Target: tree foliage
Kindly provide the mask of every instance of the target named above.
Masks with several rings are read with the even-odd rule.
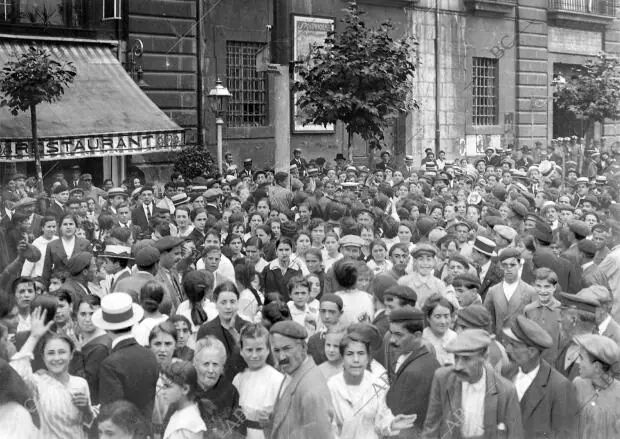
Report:
[[[185,178],[190,179],[206,174],[212,174],[215,170],[214,164],[211,155],[208,151],[197,145],[191,145],[183,148],[177,155],[174,164],[174,170],[181,173]]]
[[[345,25],[341,32],[330,31],[324,45],[311,47],[307,62],[298,67],[299,80],[294,84],[293,91],[299,92],[296,104],[301,108],[300,117],[303,124],[329,125],[341,120],[349,135],[349,155],[353,133],[369,142],[371,148],[381,148],[384,144],[384,130],[401,114],[418,107],[411,94],[412,84],[415,67],[411,59],[415,54],[417,43],[413,37],[405,37],[398,39],[392,38],[393,25],[388,20],[377,27],[369,28],[362,19],[363,13],[355,1],[350,1],[341,22]]]
[[[0,92],[4,96],[0,105],[9,107],[13,116],[22,111],[27,111],[32,107],[44,102],[52,103],[58,101],[64,93],[64,89],[73,81],[76,75],[75,67],[70,63],[62,63],[54,59],[49,51],[41,48],[30,47],[27,51],[19,56],[17,60],[8,62],[0,74]]]
[[[565,85],[558,88],[554,96],[555,104],[561,109],[573,113],[576,117],[584,119],[588,128],[595,122],[603,123],[607,119],[620,120],[620,61],[616,58],[600,52],[596,60],[590,60],[583,66],[579,68],[577,78],[569,79]]]

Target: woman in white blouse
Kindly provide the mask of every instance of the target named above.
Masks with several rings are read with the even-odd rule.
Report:
[[[75,439],[88,438],[84,428],[90,426],[95,418],[91,407],[89,388],[86,380],[80,377],[70,375],[67,371],[75,348],[73,341],[64,335],[48,334],[49,330],[53,323],[52,319],[46,319],[47,312],[38,308],[33,311],[31,318],[31,328],[30,335],[20,351],[11,358],[11,365],[22,377],[33,393],[41,422],[41,426],[38,437],[42,439],[63,439],[70,438]],[[33,358],[33,350],[43,336],[47,337],[42,344],[43,358],[45,369],[34,374],[30,363]]]
[[[363,335],[354,332],[345,336],[340,343],[340,351],[343,358],[343,371],[329,379],[327,384],[331,394],[335,414],[334,419],[334,427],[336,436],[341,439],[377,439],[383,436],[389,436],[396,435],[401,430],[413,427],[417,415],[402,415],[394,416],[386,404],[385,397],[388,387],[385,382],[371,374],[368,370],[370,346]]]
[[[445,297],[439,293],[435,293],[428,298],[424,304],[422,311],[424,312],[428,326],[423,330],[423,339],[433,345],[438,362],[443,366],[453,365],[455,361],[453,354],[446,351],[445,345],[456,337],[456,333],[450,328],[452,324],[452,316],[455,310],[455,306]]]

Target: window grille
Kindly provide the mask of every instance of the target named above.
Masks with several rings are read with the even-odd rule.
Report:
[[[256,65],[256,54],[263,47],[265,43],[251,42],[227,41],[227,62],[226,66],[227,72],[227,87],[231,94],[228,109],[228,126],[237,127],[250,127],[266,125],[267,117],[266,92],[266,79],[265,72],[257,72]]]
[[[473,60],[473,125],[498,125],[498,60],[499,59],[474,57]]]

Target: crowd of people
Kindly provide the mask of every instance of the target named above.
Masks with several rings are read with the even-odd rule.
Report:
[[[487,148],[484,157],[448,162],[444,152],[427,151],[420,164],[410,155],[398,167],[386,150],[373,168],[352,165],[339,153],[332,164],[323,158],[308,161],[295,149],[289,172],[255,169],[249,158],[239,168],[226,153],[223,174],[207,174],[188,180],[176,171],[161,193],[138,176],[117,186],[109,179],[98,189],[92,175],[72,167],[69,178],[58,172],[44,195],[25,174],[10,175],[0,197],[0,438],[247,438],[251,439],[518,438],[608,439],[620,437],[620,151],[589,151],[575,161],[553,148],[536,164],[525,147],[514,153]]]

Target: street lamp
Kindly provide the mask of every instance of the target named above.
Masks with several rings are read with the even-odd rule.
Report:
[[[141,62],[144,50],[144,46],[142,41],[140,39],[136,39],[131,49],[128,53],[128,58],[127,63],[129,70],[130,75],[133,80],[137,82],[137,83],[140,88],[145,88],[149,85],[144,81],[143,77],[144,71]]]
[[[222,144],[224,117],[227,110],[229,99],[231,95],[228,89],[222,85],[222,81],[218,78],[216,81],[216,86],[210,90],[208,96],[211,108],[216,117],[217,137],[217,157],[219,173],[222,174]]]

